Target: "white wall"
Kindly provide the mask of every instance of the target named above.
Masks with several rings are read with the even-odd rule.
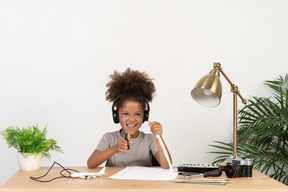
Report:
[[[223,69],[233,82],[238,85],[243,96],[248,99],[252,96],[270,96],[269,90],[263,86],[263,80],[272,80],[287,73],[288,47],[288,1],[284,0],[132,0],[107,0],[103,1],[71,0],[40,1],[36,0],[0,0],[0,131],[11,125],[25,127],[29,124],[39,124],[42,129],[48,123],[48,137],[56,139],[66,154],[52,153],[51,161],[43,160],[42,166],[50,166],[54,160],[65,166],[86,166],[86,161],[102,136],[105,132],[119,129],[119,125],[114,125],[111,116],[111,104],[105,100],[106,84],[114,70],[124,71],[128,67],[149,73],[155,80],[156,96],[151,105],[150,120],[160,121],[164,128],[164,138],[173,157],[173,165],[196,162],[213,162],[215,155],[207,153],[214,149],[209,146],[214,140],[232,141],[232,96],[229,85],[222,76],[224,92],[221,105],[215,108],[204,108],[190,98],[190,91],[198,80],[212,69],[214,62],[221,62]],[[5,141],[0,138],[0,184],[4,183],[8,178],[18,170],[15,150],[7,148]],[[239,99],[239,108],[243,106]]]

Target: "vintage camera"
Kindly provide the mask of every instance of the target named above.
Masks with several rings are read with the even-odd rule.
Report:
[[[230,163],[228,162],[224,169],[227,177],[229,178],[240,177],[252,177],[252,168],[253,168],[251,159],[241,158],[235,158],[237,159],[233,159]]]

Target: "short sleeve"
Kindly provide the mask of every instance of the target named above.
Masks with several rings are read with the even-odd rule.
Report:
[[[99,143],[98,144],[97,148],[96,149],[96,150],[103,151],[109,148],[110,148],[110,144],[109,142],[111,141],[110,136],[111,138],[111,134],[107,133],[103,135]]]

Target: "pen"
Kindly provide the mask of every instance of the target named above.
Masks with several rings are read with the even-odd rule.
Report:
[[[130,148],[128,137],[126,124],[125,117],[123,117],[124,123],[125,137],[126,142],[127,140],[128,151]]]

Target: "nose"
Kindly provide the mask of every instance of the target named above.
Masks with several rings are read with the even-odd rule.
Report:
[[[135,117],[133,116],[129,116],[127,120],[128,121],[130,122],[135,120]]]
[[[126,120],[126,122],[134,122],[136,120],[136,116],[130,115],[129,115]]]

